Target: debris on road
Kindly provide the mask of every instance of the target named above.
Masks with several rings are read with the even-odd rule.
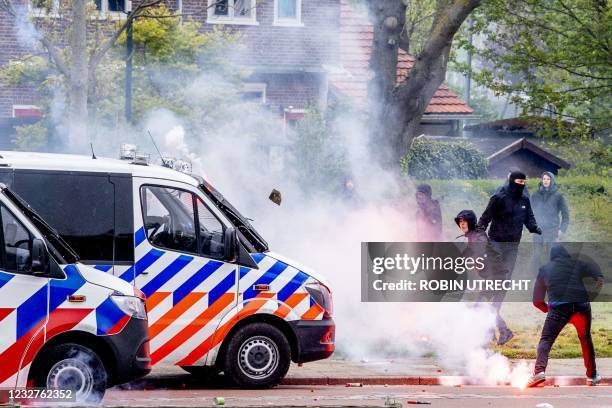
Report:
[[[225,403],[224,397],[215,397],[214,400],[214,404],[218,406],[222,406],[226,404]]]
[[[390,408],[401,408],[403,407],[401,403],[402,402],[400,402],[388,396],[385,399],[384,406]]]
[[[363,383],[357,382],[349,382],[351,383],[346,383],[345,387],[363,387]]]
[[[416,405],[431,405],[431,402],[426,401],[414,400],[407,400],[407,404]]]
[[[553,408],[555,407],[551,404],[547,403],[540,403],[535,406],[537,408]]]

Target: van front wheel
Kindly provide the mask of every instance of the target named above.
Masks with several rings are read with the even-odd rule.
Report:
[[[100,403],[104,395],[107,384],[107,374],[104,366],[97,354],[90,349],[78,344],[68,343],[54,347],[47,352],[33,376],[34,382],[37,386],[52,389],[72,390],[77,403],[92,404]]]
[[[225,355],[224,364],[225,377],[241,388],[269,388],[279,384],[288,371],[291,358],[291,352],[289,342],[281,331],[272,325],[265,323],[253,323],[240,328],[229,341]]]

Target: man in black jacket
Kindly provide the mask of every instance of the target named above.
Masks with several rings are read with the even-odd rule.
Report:
[[[583,355],[588,385],[595,385],[601,381],[601,376],[597,374],[595,359],[595,352],[590,330],[592,318],[589,300],[589,295],[583,283],[583,278],[590,278],[596,281],[596,289],[601,290],[604,284],[603,274],[598,266],[593,262],[588,262],[580,259],[576,256],[571,256],[563,246],[557,244],[551,248],[550,262],[540,269],[534,287],[533,304],[547,315],[542,331],[537,351],[537,357],[533,376],[529,379],[528,386],[533,387],[545,381],[545,374],[550,350],[562,329],[569,323],[573,324],[577,331]],[[549,303],[545,302],[547,291]]]
[[[530,199],[523,194],[526,181],[526,175],[519,171],[513,171],[509,177],[508,184],[490,198],[488,205],[479,220],[477,227],[485,231],[490,224],[488,235],[495,247],[501,254],[504,269],[508,271],[508,278],[510,278],[515,265],[518,249],[518,245],[522,236],[523,225],[532,233],[541,234],[541,230],[537,223],[530,204]],[[498,341],[500,345],[507,343],[514,335],[508,327],[501,329]],[[500,308],[505,294],[501,292],[497,301]]]

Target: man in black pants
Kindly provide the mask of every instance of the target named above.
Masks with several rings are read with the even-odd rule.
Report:
[[[556,245],[551,248],[550,262],[540,268],[534,288],[533,299],[534,305],[547,314],[539,342],[535,367],[533,376],[529,379],[528,386],[534,387],[545,381],[545,374],[550,350],[562,329],[569,323],[573,324],[577,331],[581,346],[586,370],[587,384],[593,386],[598,384],[601,380],[601,376],[597,373],[594,347],[590,331],[592,319],[588,293],[582,280],[586,277],[594,279],[598,290],[602,288],[604,283],[603,274],[596,264],[583,261],[571,256],[563,246]],[[544,301],[547,291],[549,300],[548,305]]]
[[[488,235],[492,244],[501,255],[501,260],[503,264],[503,270],[508,272],[506,279],[510,279],[514,268],[518,251],[518,245],[522,236],[523,224],[531,233],[542,234],[541,230],[537,223],[532,210],[529,198],[523,194],[526,182],[526,175],[519,171],[514,171],[509,174],[508,184],[504,186],[491,197],[487,206],[479,220],[477,228],[485,231],[490,224]],[[502,345],[513,339],[513,334],[499,314],[499,310],[505,296],[505,292],[499,291],[494,295],[493,304],[498,312],[497,326],[499,333],[497,344]]]

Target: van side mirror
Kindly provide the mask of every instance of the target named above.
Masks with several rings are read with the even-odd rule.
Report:
[[[33,239],[32,243],[31,258],[31,270],[34,275],[42,275],[47,273],[48,267],[48,255],[46,247],[42,239]]]
[[[229,227],[225,229],[223,242],[224,248],[224,260],[228,262],[234,262],[238,259],[239,251],[238,240],[236,231],[233,227]]]

